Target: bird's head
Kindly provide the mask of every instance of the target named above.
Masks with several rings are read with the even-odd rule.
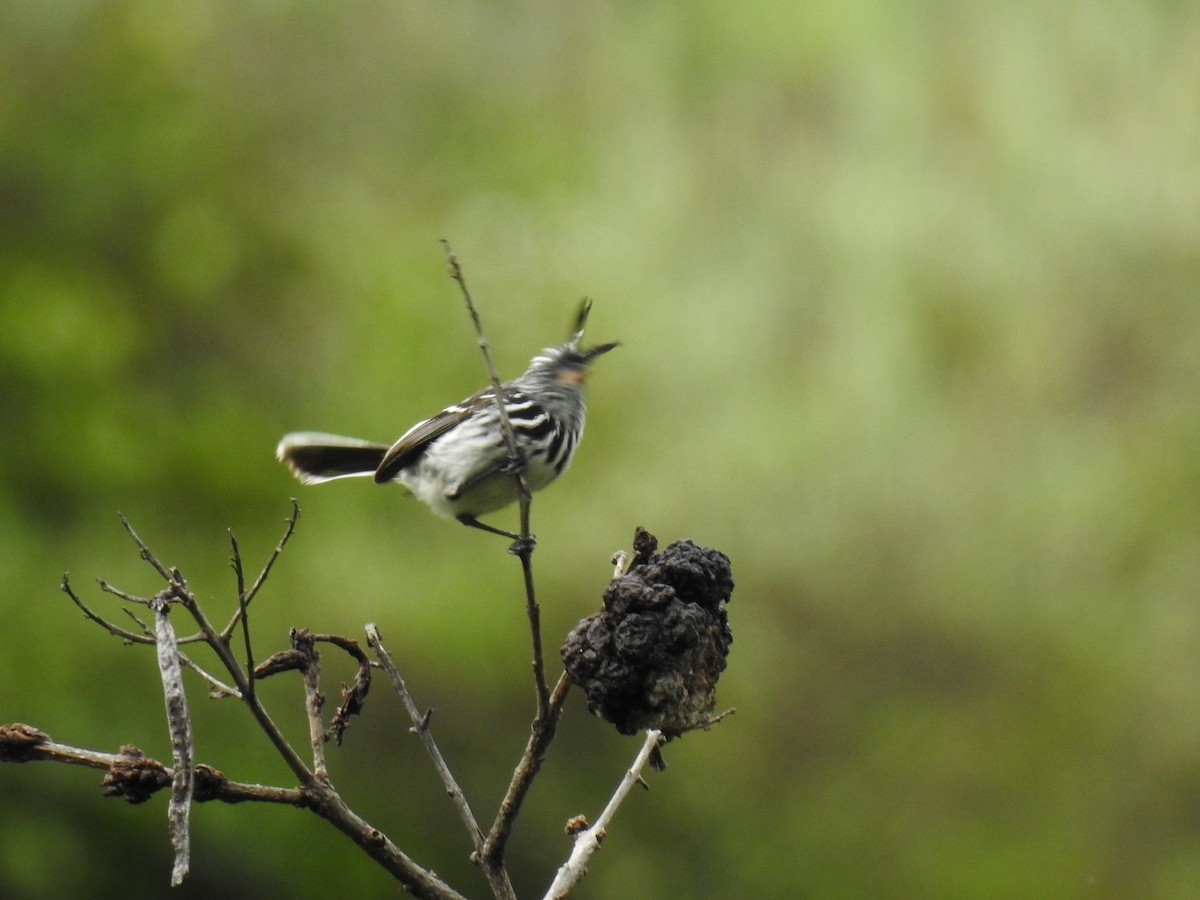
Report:
[[[583,346],[582,341],[587,318],[591,308],[591,300],[585,298],[580,306],[572,336],[568,341],[556,347],[545,349],[531,361],[528,374],[547,377],[570,384],[582,384],[586,377],[590,364],[594,359],[618,346],[620,342],[611,342],[589,347]]]

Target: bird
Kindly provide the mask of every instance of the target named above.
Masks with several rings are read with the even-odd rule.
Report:
[[[524,374],[501,385],[501,395],[520,461],[515,469],[503,430],[494,387],[490,385],[412,426],[391,444],[314,431],[290,432],[280,440],[275,454],[301,483],[314,484],[349,477],[372,476],[379,485],[397,480],[436,514],[479,529],[521,541],[521,536],[481,522],[477,517],[502,509],[518,499],[517,474],[521,474],[530,493],[546,487],[566,471],[583,436],[586,408],[583,386],[593,360],[620,345],[615,341],[585,348],[581,341],[592,303],[585,298],[577,314],[573,333],[566,342],[535,354]]]

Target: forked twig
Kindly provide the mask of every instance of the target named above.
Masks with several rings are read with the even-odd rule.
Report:
[[[275,563],[284,550],[294,532],[301,513],[300,507],[296,498],[291,498],[292,512],[285,520],[285,530],[253,583],[248,590],[243,590],[243,581],[240,560],[237,556],[236,543],[234,544],[235,568],[239,582],[239,608],[225,627],[221,630],[220,635],[226,639],[230,637],[240,618],[244,616],[246,608],[262,587]]]
[[[171,712],[173,752],[179,762],[172,771],[134,750],[115,756],[57,747],[43,733],[24,725],[0,726],[0,763],[44,759],[109,768],[112,791],[137,803],[176,781],[172,835],[179,849],[174,877],[177,881],[186,865],[186,820],[178,814],[186,812],[187,798],[287,802],[314,812],[356,843],[368,856],[394,876],[415,897],[462,900],[462,896],[435,874],[406,855],[393,841],[349,808],[325,775],[322,728],[310,729],[315,761],[311,772],[274,722],[251,687],[255,674],[243,667],[230,648],[230,634],[217,632],[179,570],[162,565],[125,519],[121,519],[143,556],[168,583],[154,598],[135,597],[101,582],[102,589],[131,603],[148,605],[155,613],[155,630],[160,651],[168,658],[164,670],[164,696]],[[222,692],[237,694],[299,783],[294,790],[231,785],[217,770],[191,764],[190,738],[186,736],[186,714],[182,711],[180,669],[185,662],[176,645],[187,640],[204,641],[217,655],[232,680],[232,688],[208,677]],[[360,670],[354,686],[344,692],[338,728],[345,729],[345,720],[360,709],[369,683],[369,661],[354,641],[329,635],[310,635],[311,640],[329,640],[359,660]],[[135,643],[155,643],[155,638],[117,627],[89,609],[76,594],[65,575],[61,587],[88,619],[111,633]],[[247,600],[258,590],[295,525],[299,507],[295,507],[282,540],[255,583],[247,590],[239,577],[238,609],[230,623],[230,632],[245,615]],[[183,606],[199,628],[197,634],[171,642],[166,604]],[[315,722],[320,703],[314,654],[305,679],[310,720]],[[148,633],[151,627],[129,612],[139,628]],[[185,775],[194,771],[196,779],[189,782]],[[235,556],[241,557],[233,542]]]
[[[145,634],[134,633],[113,624],[102,617],[85,604],[74,591],[70,584],[68,574],[64,573],[59,587],[75,604],[83,613],[87,619],[98,625],[112,635],[119,637],[127,643],[135,643],[152,644],[156,642]],[[105,583],[101,582],[102,588]]]

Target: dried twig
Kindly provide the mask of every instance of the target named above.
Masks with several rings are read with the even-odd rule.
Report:
[[[537,702],[537,721],[544,723],[552,716],[550,705],[550,694],[546,679],[544,658],[540,627],[540,608],[536,600],[531,554],[532,543],[518,548],[518,555],[521,561],[526,595],[526,608],[531,630],[533,655],[532,667],[534,676]],[[521,509],[522,533],[527,535],[529,528],[529,506],[526,502]]]
[[[214,768],[194,767],[193,799],[257,800],[292,803],[315,812],[356,843],[366,854],[393,875],[415,897],[461,900],[461,896],[431,871],[416,863],[388,838],[351,810],[326,778],[323,745],[325,734],[319,726],[320,695],[314,640],[328,640],[350,653],[360,662],[355,686],[346,690],[339,714],[342,731],[349,716],[360,710],[369,682],[369,662],[355,641],[328,635],[297,635],[293,649],[268,659],[252,673],[243,667],[230,648],[230,637],[239,620],[244,620],[247,600],[257,591],[293,530],[299,508],[294,508],[284,536],[253,586],[247,589],[239,576],[238,610],[223,633],[215,629],[180,572],[161,564],[125,519],[121,519],[143,556],[168,583],[155,598],[138,598],[100,582],[103,589],[130,602],[149,605],[156,613],[156,630],[164,628],[166,603],[181,605],[200,629],[184,640],[203,641],[215,652],[231,678],[233,687],[218,684],[224,692],[237,694],[300,784],[295,790],[231,785]],[[48,759],[107,768],[106,792],[137,802],[175,782],[182,784],[191,767],[190,738],[178,733],[172,743],[188,747],[188,753],[176,753],[178,763],[172,771],[131,748],[119,755],[94,754],[54,745],[44,734],[27,726],[0,727],[0,762]],[[271,718],[251,687],[254,678],[287,667],[304,671],[311,726],[314,766],[311,772]],[[154,639],[118,628],[93,612],[75,594],[65,576],[61,587],[90,620],[134,643],[147,643]],[[166,650],[171,642],[160,637],[160,645],[170,658],[167,703],[182,696],[178,684],[183,655]],[[173,837],[186,834],[185,822],[173,827]],[[240,566],[240,554],[234,541],[235,574]],[[177,858],[176,877],[187,859],[181,853]],[[184,719],[176,712],[172,713],[173,730]],[[283,658],[289,654],[306,656],[308,661]],[[145,632],[150,628],[136,616],[132,617]]]
[[[171,785],[174,778],[174,770],[146,756],[135,747],[125,746],[116,754],[89,750],[55,742],[47,734],[29,725],[15,723],[0,726],[0,762],[54,762],[109,771],[105,792],[112,796],[119,796],[130,802],[142,802],[154,793]],[[230,781],[220,770],[199,763],[195,768],[193,799],[197,802],[217,801],[226,803],[261,802],[303,807],[307,802],[301,789],[270,786]]]
[[[248,616],[248,599],[245,587],[244,569],[238,544],[235,536],[230,529],[229,534],[231,549],[231,566],[234,570],[237,586],[238,609],[234,618],[240,617],[244,641],[246,671],[253,672],[255,665]],[[252,677],[249,681],[249,689],[252,694],[255,689],[255,681]],[[223,629],[222,635],[228,637],[232,632],[227,635]]]
[[[240,557],[238,557],[236,543],[234,545],[235,570],[238,576],[239,607],[229,622],[220,632],[221,636],[226,639],[230,637],[240,618],[244,616],[247,607],[262,587],[275,563],[284,550],[294,532],[301,513],[300,507],[296,498],[292,498],[292,512],[285,520],[285,530],[254,582],[247,591],[243,589],[244,580],[242,576]]]
[[[502,862],[512,827],[530,787],[544,760],[546,751],[556,734],[561,712],[571,684],[570,676],[563,672],[548,700],[546,714],[535,719],[525,750],[515,770],[494,822],[486,838],[480,855],[485,865],[498,865]]]
[[[64,573],[59,587],[75,604],[83,613],[87,619],[98,625],[113,635],[119,637],[127,643],[133,643],[154,644],[154,639],[144,634],[138,634],[119,627],[111,623],[90,609],[79,597],[74,591],[69,582],[69,575]],[[101,582],[102,589],[105,582]]]
[[[368,644],[374,650],[382,668],[389,677],[407,712],[413,723],[411,730],[420,739],[469,834],[474,847],[473,859],[481,865],[495,896],[500,900],[515,900],[516,896],[503,862],[490,866],[482,855],[484,836],[464,794],[445,761],[429,729],[432,710],[421,712],[412,697],[397,666],[384,646],[377,626],[370,622],[366,627]]]
[[[148,548],[123,514],[119,514],[119,518],[122,524],[139,549],[141,558],[149,563],[165,581],[171,582],[171,574]]]
[[[330,724],[329,733],[338,745],[342,744],[345,731],[349,727],[351,717],[361,713],[371,684],[371,666],[370,661],[358,642],[341,636],[323,634],[314,636],[314,640],[333,644],[353,657],[358,665],[354,680],[350,685],[342,684],[342,701]]]
[[[290,636],[293,650],[301,662],[300,666],[305,692],[305,706],[309,727],[309,739],[313,762],[313,773],[316,778],[322,780],[327,779],[328,773],[324,749],[326,735],[322,720],[322,712],[325,698],[319,687],[319,657],[312,634],[302,629],[292,629]]]
[[[540,609],[536,600],[531,560],[535,542],[530,530],[531,495],[524,477],[525,460],[521,456],[507,411],[504,391],[490,354],[490,347],[460,264],[448,241],[442,240],[452,277],[458,284],[476,331],[478,343],[486,362],[498,411],[502,433],[516,484],[520,515],[520,537],[509,549],[521,559],[527,602],[527,614],[531,629],[534,672],[538,720],[545,720],[549,713],[549,690],[546,679],[543,649],[540,631]]]
[[[135,633],[114,625],[93,611],[74,591],[69,582],[69,576],[65,573],[59,587],[75,604],[84,613],[85,617],[113,635],[121,638],[127,644],[152,644],[156,643],[152,629],[131,611],[127,609],[123,610],[141,629],[142,633]],[[181,651],[178,656],[182,665],[190,669],[210,684],[213,690],[213,696],[230,696],[241,697],[238,689],[224,683],[192,660]],[[101,588],[106,589],[106,582],[100,581]],[[184,641],[176,639],[177,645]],[[191,642],[195,642],[195,635]]]
[[[443,238],[442,242],[453,280],[458,284],[476,332],[478,345],[481,349],[492,385],[494,398],[498,411],[504,442],[508,452],[520,502],[527,507],[531,494],[523,476],[525,461],[519,451],[512,425],[508,415],[504,390],[490,353],[490,346],[482,326],[481,320],[457,257],[448,241]],[[527,538],[532,537],[524,529],[520,536]]]
[[[573,849],[568,861],[561,867],[543,900],[558,900],[565,897],[586,872],[586,865],[592,854],[600,847],[608,826],[619,807],[635,783],[642,783],[641,772],[665,738],[659,730],[648,730],[644,743],[633,763],[626,773],[614,794],[594,824],[577,832]]]
[[[181,664],[192,671],[209,684],[211,688],[208,696],[212,699],[218,699],[228,697],[241,698],[242,694],[238,689],[221,681],[192,660],[185,654],[180,652],[179,657]]]

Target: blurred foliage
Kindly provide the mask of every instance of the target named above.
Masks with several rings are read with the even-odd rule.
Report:
[[[165,562],[180,566],[219,620],[233,603],[225,529],[233,528],[250,563],[265,559],[295,493],[305,516],[254,612],[260,653],[282,646],[291,625],[350,634],[378,621],[481,818],[490,815],[522,746],[532,708],[519,570],[501,546],[367,483],[299,488],[271,457],[281,432],[309,427],[386,439],[483,382],[483,368],[437,239],[459,250],[505,376],[564,334],[579,295],[595,297],[591,337],[624,341],[592,378],[589,432],[571,474],[533,504],[540,594],[549,646],[597,605],[611,555],[642,523],[666,542],[686,536],[732,557],[734,644],[719,698],[739,714],[667,748],[671,768],[623,809],[579,897],[1185,897],[1200,880],[1200,302],[1200,7],[1174,2],[548,4],[79,1],[0,4],[0,549],[3,559],[0,721],[29,721],[64,741],[110,751],[126,741],[169,757],[152,658],[88,627],[55,587],[64,568],[98,607],[120,614],[88,585],[94,575],[143,594],[157,588],[115,519],[122,510]],[[163,800],[133,809],[99,798],[96,774],[36,765],[0,768],[0,893],[10,897],[163,896],[170,869]],[[320,821],[285,810],[206,806],[196,810],[192,881],[172,896],[386,894],[391,882]],[[414,855],[476,896],[484,892],[457,822],[392,699],[382,689],[331,764],[346,798]],[[596,814],[637,746],[587,715],[577,696],[512,845],[519,892],[538,894],[569,849],[560,828],[570,814]],[[235,706],[205,702],[194,684],[199,757],[238,779],[280,782],[286,773]],[[265,686],[278,720],[303,742],[298,685]]]

